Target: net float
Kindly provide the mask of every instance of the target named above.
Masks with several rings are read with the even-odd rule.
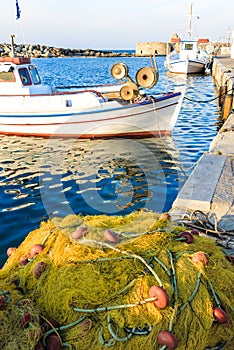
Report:
[[[88,231],[89,230],[85,227],[79,227],[78,229],[71,234],[71,238],[74,239],[78,239],[82,238],[87,235]]]
[[[213,314],[215,318],[219,324],[226,324],[230,322],[228,321],[230,321],[228,316],[225,311],[218,307],[215,307],[213,310]]]
[[[29,313],[26,313],[22,316],[20,320],[20,324],[21,328],[25,328],[32,320],[32,314],[28,312]]]
[[[54,328],[58,328],[60,326],[58,322],[56,320],[52,319],[46,320],[44,318],[41,324],[44,334],[45,333],[50,330]]]
[[[171,215],[168,213],[162,213],[159,218],[159,221],[166,220],[170,220],[171,219]]]
[[[61,349],[61,345],[62,345],[59,338],[56,334],[53,334],[49,335],[46,339],[46,349],[49,350],[59,350]]]
[[[35,257],[35,255],[39,254],[43,251],[44,247],[44,245],[40,244],[36,244],[33,246],[32,247],[30,251],[30,257],[33,258]]]
[[[184,238],[184,242],[188,244],[189,244],[193,243],[194,239],[193,235],[189,232],[187,231],[185,231],[179,234],[180,239],[181,238]]]
[[[121,241],[121,237],[118,236],[115,232],[110,229],[106,229],[104,233],[104,236],[109,242],[117,244],[118,243]]]
[[[178,340],[176,336],[172,333],[168,331],[161,331],[158,335],[158,342],[160,345],[164,345],[166,346],[168,350],[174,350],[178,345]]]
[[[13,254],[16,249],[15,247],[9,247],[7,250],[7,256],[9,257]]]
[[[39,279],[41,275],[45,270],[47,266],[46,262],[42,261],[41,261],[37,263],[34,268],[33,273],[34,277],[37,279]]]
[[[189,232],[193,235],[199,235],[200,232],[196,229],[193,229]]]
[[[156,286],[152,286],[149,291],[149,297],[151,298],[155,297],[157,299],[153,301],[154,304],[161,309],[165,308],[169,303],[169,297],[167,293],[163,288],[164,287]]]
[[[20,259],[20,265],[24,266],[28,264],[30,256],[29,254],[27,254],[23,255]]]
[[[7,307],[7,301],[5,296],[3,295],[1,295],[0,298],[0,310],[5,310]]]
[[[207,254],[201,251],[197,252],[195,252],[191,257],[192,262],[196,264],[203,263],[204,265],[208,265],[209,261],[209,258]]]

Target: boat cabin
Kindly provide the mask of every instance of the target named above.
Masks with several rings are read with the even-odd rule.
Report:
[[[22,96],[29,95],[52,95],[52,88],[47,85],[43,85],[39,74],[37,69],[31,62],[30,58],[20,57],[0,57],[0,95],[18,95]]]
[[[181,41],[180,46],[180,58],[186,60],[188,56],[189,57],[193,57],[195,58],[197,54],[197,41]]]
[[[200,47],[200,43],[198,39],[198,41],[194,41],[188,40],[190,41],[181,41],[180,44],[180,58],[181,60],[192,59],[198,59],[206,62],[208,55],[205,50],[204,50]]]

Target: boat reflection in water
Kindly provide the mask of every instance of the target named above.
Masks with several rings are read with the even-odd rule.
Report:
[[[80,140],[65,140],[61,141],[54,139],[49,140],[46,147],[46,151],[42,155],[40,168],[41,174],[39,180],[43,205],[49,215],[56,212],[61,216],[66,210],[66,215],[79,212],[94,214],[104,213],[114,215],[127,213],[144,207],[160,212],[168,205],[167,190],[168,183],[167,179],[176,159],[176,152],[170,137],[162,139],[142,139],[138,140],[126,139],[113,139],[84,142]],[[48,172],[51,177],[48,179]],[[52,199],[56,197],[56,201]]]
[[[5,246],[13,245],[23,239],[29,231],[38,227],[40,221],[56,216],[63,217],[71,213],[121,215],[143,208],[161,212],[169,209],[177,193],[180,181],[180,175],[178,171],[178,156],[171,137],[130,140],[126,139],[89,140],[73,139],[48,139],[28,137],[3,136],[0,142],[2,151],[0,174],[1,178],[0,189],[0,194],[3,199],[0,204],[1,220],[1,232]]]

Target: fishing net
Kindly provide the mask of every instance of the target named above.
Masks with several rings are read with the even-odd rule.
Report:
[[[234,326],[234,296],[233,292],[234,278],[234,269],[214,240],[190,232],[184,235],[185,227],[175,226],[166,218],[159,218],[158,214],[147,211],[139,211],[126,216],[93,216],[71,215],[65,218],[55,218],[41,223],[40,227],[29,234],[18,248],[11,250],[9,258],[0,272],[0,350],[53,349],[89,349],[99,350],[107,348],[115,350],[169,349],[188,350],[221,349],[234,350]]]

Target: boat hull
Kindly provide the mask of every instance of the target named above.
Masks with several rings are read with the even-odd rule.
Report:
[[[188,59],[190,60],[175,60],[167,61],[165,62],[165,66],[171,73],[184,74],[197,74],[204,73],[206,65],[206,63],[198,60],[192,60]]]
[[[29,108],[28,113],[17,113],[13,111],[9,113],[0,110],[0,134],[30,136],[55,137],[103,138],[114,137],[145,137],[165,135],[170,135],[175,124],[179,113],[183,97],[182,92],[166,94],[159,98],[142,102],[125,105],[115,102],[99,102],[88,109],[77,108],[73,107],[72,110],[68,108],[63,111],[51,112],[43,112],[43,108],[40,109],[38,104],[39,111],[35,112]],[[24,96],[24,102],[27,106],[27,99],[33,98]],[[0,100],[6,98],[10,99],[10,97],[1,97]]]

